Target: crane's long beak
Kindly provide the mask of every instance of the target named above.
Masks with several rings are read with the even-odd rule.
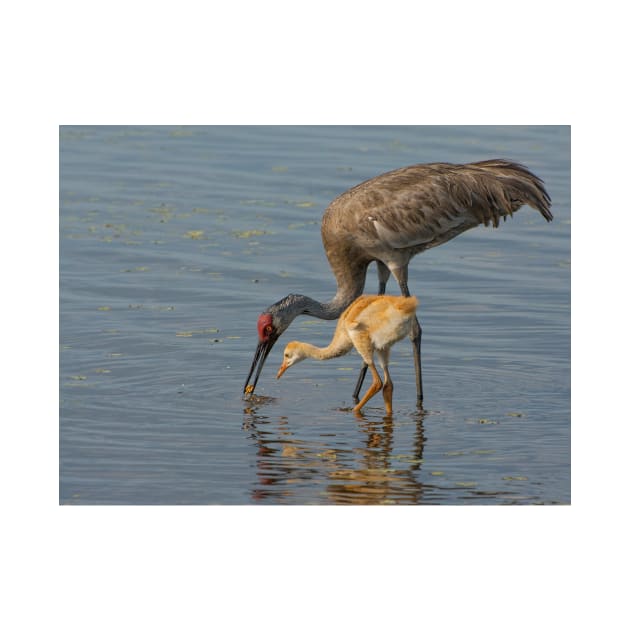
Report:
[[[261,341],[258,345],[256,349],[251,367],[244,386],[243,393],[246,394],[253,393],[264,364],[273,346],[277,340],[278,336],[271,336],[265,341]],[[256,373],[252,384],[249,383],[256,368]]]

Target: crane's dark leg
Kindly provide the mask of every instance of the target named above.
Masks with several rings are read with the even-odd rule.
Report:
[[[417,406],[422,408],[423,400],[422,371],[421,366],[421,341],[422,331],[417,315],[410,337],[413,346],[417,394]],[[394,270],[394,274],[399,284],[403,296],[409,297],[410,293],[407,284],[408,270],[406,266]]]
[[[378,295],[382,295],[385,294],[386,286],[388,280],[390,276],[390,271],[385,264],[377,260],[377,268],[379,283]],[[360,371],[358,379],[353,394],[353,399],[356,405],[359,401],[360,391],[365,378],[368,367],[368,365],[364,362]]]
[[[413,344],[414,352],[414,359],[416,379],[417,397],[417,406],[421,407],[423,403],[422,369],[421,366],[421,342],[422,330],[418,319],[416,315],[414,329],[412,332],[411,339]]]
[[[359,397],[361,388],[365,378],[368,366],[364,363],[363,363],[353,394],[353,399],[356,405],[359,401]]]
[[[386,265],[379,261],[377,261],[377,269],[379,282],[379,286],[378,295],[385,295],[386,285],[390,276],[390,271]]]

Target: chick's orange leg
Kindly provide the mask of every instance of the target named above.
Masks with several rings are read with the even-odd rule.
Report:
[[[385,381],[383,387],[383,398],[385,403],[386,415],[391,417],[392,413],[392,407],[393,391],[394,387],[389,374],[385,367],[384,373]]]
[[[382,381],[376,369],[372,363],[369,367],[373,377],[373,381],[370,387],[365,394],[359,403],[354,407],[353,411],[356,413],[360,412],[363,406],[377,393],[382,389],[383,385]]]

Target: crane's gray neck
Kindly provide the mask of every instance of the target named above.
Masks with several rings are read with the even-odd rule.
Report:
[[[322,303],[314,299],[304,295],[296,294],[290,294],[285,297],[270,307],[269,312],[273,315],[279,315],[292,320],[299,315],[307,315],[321,319],[330,320],[338,319],[341,314],[353,300],[334,300],[328,303]]]
[[[340,299],[336,296],[331,302],[326,303],[322,303],[307,296],[296,294],[290,294],[269,307],[267,310],[272,316],[279,335],[283,332],[298,315],[305,315],[326,320],[331,320],[338,319],[343,311],[346,309],[356,296],[347,296]]]

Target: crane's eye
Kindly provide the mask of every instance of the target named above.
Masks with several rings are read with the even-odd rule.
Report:
[[[273,331],[273,329],[272,325],[267,325],[265,328],[265,332],[269,334]]]

